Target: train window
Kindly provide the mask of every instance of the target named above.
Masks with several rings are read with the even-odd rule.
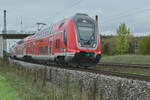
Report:
[[[48,46],[42,46],[40,47],[39,48],[39,54],[48,54]]]
[[[65,30],[64,31],[64,43],[67,47],[67,34]]]
[[[60,24],[59,27],[60,29],[64,24],[64,22]]]
[[[77,27],[79,34],[80,38],[83,40],[88,40],[92,38],[90,37],[94,38],[93,35],[95,32],[95,26],[93,22],[89,20],[83,19],[79,19],[77,22]]]
[[[33,51],[32,53],[34,56],[35,52],[35,40],[33,43]]]
[[[60,39],[58,39],[58,48],[60,48]]]
[[[49,48],[50,46],[49,50],[51,56],[52,53],[52,37],[50,37],[50,45]]]
[[[32,48],[32,42],[31,40],[30,45]]]
[[[57,41],[56,39],[55,48],[57,48]]]
[[[56,42],[56,48],[60,48],[60,39],[57,39]]]
[[[19,50],[18,51],[18,55],[22,55],[23,53],[23,49]]]

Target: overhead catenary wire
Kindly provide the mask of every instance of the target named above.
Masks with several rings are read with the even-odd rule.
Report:
[[[59,15],[65,12],[66,11],[71,9],[76,6],[84,0],[78,0],[78,1],[72,4],[67,7],[63,8],[63,9],[56,12],[53,16],[46,18],[46,19],[50,18],[52,22],[52,20],[53,20]]]
[[[67,7],[63,8],[63,9],[58,11],[52,16],[45,18],[44,19],[40,18],[41,19],[44,21],[45,19],[46,23],[48,19],[50,19],[52,23],[50,24],[52,24],[56,17],[57,19],[58,15],[59,15],[68,10],[69,10],[75,6],[76,6],[84,0],[78,0],[78,1],[72,4]],[[36,26],[37,25],[32,25],[32,28]],[[48,23],[47,25],[49,25]],[[26,27],[26,26],[25,25],[25,27]],[[28,27],[29,27],[29,26],[28,25]]]
[[[148,11],[150,11],[150,8],[136,8],[132,10],[128,10],[124,12],[119,13],[114,16],[110,16],[106,18],[105,17],[103,21],[103,18],[100,22],[100,24],[103,24],[103,26],[110,25],[108,24],[113,23],[126,17],[130,17],[137,13]],[[49,17],[43,19],[46,20],[48,23],[47,19],[51,18],[50,19],[52,22],[56,17],[57,19],[58,15],[60,15],[65,12],[69,10],[73,10],[71,9],[75,7],[80,4],[82,4],[80,3],[84,0],[80,0],[73,2],[72,0],[73,3],[67,6],[66,6],[60,10],[56,12],[53,16]],[[31,26],[27,25],[29,26],[24,26],[24,28],[30,28],[30,30],[32,26],[32,29],[37,25]],[[18,26],[14,25],[12,25],[16,27]],[[10,11],[9,13],[11,13]],[[40,19],[42,19],[41,17]]]
[[[116,21],[124,18],[127,17],[133,16],[135,14],[147,11],[150,11],[150,8],[143,8],[141,9],[140,7],[139,9],[131,10],[127,10],[129,11],[122,12],[118,14],[114,17],[110,16],[110,17],[104,19],[104,21],[100,24],[106,25]],[[106,20],[105,21],[105,19],[106,19]]]

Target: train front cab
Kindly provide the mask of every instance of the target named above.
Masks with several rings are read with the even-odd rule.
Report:
[[[94,20],[87,15],[85,15],[75,14],[77,15],[73,16],[69,23],[69,25],[67,29],[67,52],[65,57],[65,61],[81,65],[82,66],[89,66],[96,65],[99,61],[101,57],[100,46],[100,42],[98,26],[95,20]]]

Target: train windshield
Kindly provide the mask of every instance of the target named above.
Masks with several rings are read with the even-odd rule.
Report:
[[[74,15],[73,19],[75,26],[75,31],[76,29],[75,33],[76,31],[77,41],[78,43],[77,44],[78,48],[83,49],[88,48],[92,49],[91,50],[96,48],[97,44],[98,35],[96,34],[98,34],[97,29],[97,25],[96,21],[87,15],[85,14],[78,14]]]
[[[81,39],[85,40],[89,40],[92,35],[93,33],[94,35],[94,29],[89,27],[84,27],[80,26],[82,27],[79,26],[78,28],[80,36]]]
[[[95,31],[94,32],[95,26],[93,25],[96,25],[89,20],[81,19],[77,21],[77,27],[79,34],[80,39],[85,40],[89,40],[94,39],[94,35]]]

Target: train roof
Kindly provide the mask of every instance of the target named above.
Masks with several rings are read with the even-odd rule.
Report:
[[[81,13],[76,13],[76,14],[72,16],[73,21],[74,20],[79,19],[85,19],[86,18],[94,21],[94,19],[89,16],[87,15],[89,14]]]
[[[23,39],[24,41],[31,40],[34,38],[34,35],[31,35]]]
[[[58,26],[59,27],[60,27],[62,23],[62,26],[68,19],[72,19],[83,18],[89,18],[93,19],[87,15],[89,14],[81,13],[77,13],[72,16],[68,18],[66,18],[57,22],[53,24],[53,23],[48,26],[47,27],[42,29],[34,34],[35,35],[29,36],[28,37],[24,39],[26,41],[31,39],[32,40],[33,38],[37,39],[35,38],[39,38],[44,35],[41,34],[43,34],[47,35],[44,33],[48,32],[46,33],[51,33],[54,27],[55,27],[56,30]]]

